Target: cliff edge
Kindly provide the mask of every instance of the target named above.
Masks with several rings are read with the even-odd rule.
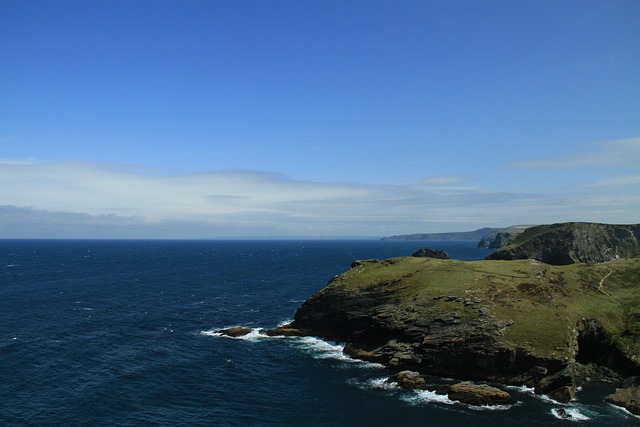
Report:
[[[640,374],[640,258],[620,260],[594,265],[580,264],[553,266],[530,260],[510,261],[478,261],[468,262],[427,258],[404,257],[385,260],[371,260],[354,263],[353,268],[337,276],[323,289],[307,300],[297,311],[293,322],[283,329],[345,343],[345,352],[354,357],[381,363],[391,368],[466,380],[487,380],[507,384],[529,385],[559,401],[571,400],[581,380],[580,372],[607,372],[616,379]]]
[[[548,264],[559,265],[564,265],[576,263],[597,263],[640,256],[640,224],[630,225],[617,225],[593,223],[574,222],[535,226],[527,229],[516,237],[514,241],[491,254],[485,259],[492,260],[503,260],[534,259]]]

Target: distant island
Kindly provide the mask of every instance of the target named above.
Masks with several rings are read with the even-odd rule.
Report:
[[[430,241],[477,241],[479,247],[496,248],[503,246],[509,242],[517,235],[521,233],[526,229],[532,227],[532,225],[513,225],[513,226],[498,228],[489,228],[487,227],[471,231],[463,232],[427,233],[419,233],[384,237],[380,240],[407,240]]]
[[[431,258],[428,251],[408,257],[354,261],[350,270],[338,275],[299,308],[292,323],[263,333],[271,335],[313,335],[345,344],[344,352],[353,357],[380,363],[399,372],[390,379],[405,388],[426,388],[472,404],[514,403],[508,392],[473,381],[532,386],[535,391],[562,402],[572,400],[582,384],[594,381],[612,381],[619,388],[605,399],[640,416],[640,225],[616,225],[589,223],[563,223],[538,226],[519,231],[517,238],[482,261],[461,261]],[[442,233],[428,235],[438,240],[501,233],[506,229],[483,229],[468,233]],[[427,384],[429,375],[453,378],[462,382],[442,388]],[[243,334],[248,330],[227,332]]]

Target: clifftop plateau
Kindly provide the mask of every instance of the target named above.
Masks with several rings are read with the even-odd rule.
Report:
[[[465,380],[485,380],[502,383],[535,386],[537,391],[561,401],[570,401],[584,377],[598,377],[592,372],[606,372],[605,376],[618,379],[640,373],[640,258],[621,260],[593,265],[581,264],[553,266],[531,260],[466,262],[428,258],[403,257],[384,260],[371,260],[354,263],[355,267],[336,277],[323,289],[306,301],[295,314],[294,321],[282,329],[297,334],[318,336],[346,344],[345,352],[353,357],[381,363],[391,368]]]

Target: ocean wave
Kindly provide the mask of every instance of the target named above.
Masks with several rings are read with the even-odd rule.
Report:
[[[591,420],[591,418],[584,414],[576,407],[567,407],[565,408],[554,408],[550,411],[553,416],[559,419],[564,420],[578,422]]]
[[[344,344],[338,344],[334,342],[326,341],[320,338],[308,336],[304,337],[279,335],[271,336],[262,333],[263,328],[251,328],[250,332],[244,335],[235,337],[219,332],[221,330],[238,327],[247,327],[237,325],[218,328],[205,331],[200,331],[200,334],[206,336],[253,342],[265,340],[271,340],[286,339],[292,342],[292,346],[316,359],[336,360],[346,365],[368,368],[384,368],[384,365],[353,358],[343,353]],[[285,326],[293,320],[286,320],[279,323],[278,327]]]
[[[384,366],[380,364],[356,359],[344,354],[344,345],[326,341],[316,337],[300,337],[294,341],[295,345],[315,359],[330,359],[340,361],[347,365],[369,368],[384,368]]]
[[[200,335],[212,337],[223,338],[244,341],[248,341],[253,342],[265,339],[273,338],[275,337],[270,337],[260,332],[262,328],[251,328],[251,331],[245,335],[235,337],[219,332],[218,331],[235,327],[240,327],[238,326],[229,326],[222,328],[217,328],[205,331],[200,331]]]

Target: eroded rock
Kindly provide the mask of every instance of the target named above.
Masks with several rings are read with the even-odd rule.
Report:
[[[466,404],[479,406],[488,405],[504,405],[516,403],[516,400],[507,392],[498,388],[482,384],[477,384],[470,382],[462,382],[449,387],[448,394],[449,399],[458,401]]]
[[[252,332],[252,328],[242,327],[231,327],[233,328],[228,328],[215,331],[216,332],[221,334],[224,335],[235,338],[244,336]]]
[[[633,414],[640,415],[640,386],[634,384],[634,386],[623,388],[617,388],[615,392],[610,395],[605,399],[607,402],[617,406],[623,407]]]

